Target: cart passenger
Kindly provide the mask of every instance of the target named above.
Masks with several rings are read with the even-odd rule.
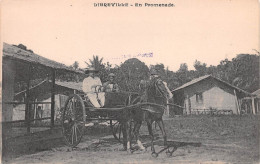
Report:
[[[102,107],[104,106],[105,98],[105,93],[101,91],[102,84],[100,79],[97,75],[97,73],[100,71],[93,69],[95,68],[89,68],[85,70],[85,73],[89,76],[83,80],[82,87],[83,92],[84,92],[90,101],[92,103],[94,107]]]
[[[115,74],[111,73],[108,75],[108,81],[103,84],[103,90],[106,92],[119,92],[119,87],[118,85],[115,81]]]

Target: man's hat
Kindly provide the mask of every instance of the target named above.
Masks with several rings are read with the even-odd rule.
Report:
[[[107,76],[110,77],[115,77],[115,74],[113,73],[111,73]]]
[[[92,67],[88,68],[86,68],[85,71],[86,75],[87,74],[91,72],[99,72],[99,71]]]
[[[158,75],[158,72],[154,69],[153,68],[150,72],[151,75]]]

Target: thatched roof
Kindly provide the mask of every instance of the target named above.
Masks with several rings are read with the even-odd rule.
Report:
[[[243,93],[243,94],[248,96],[252,96],[252,94],[239,88],[228,83],[224,81],[214,77],[210,75],[204,75],[206,76],[202,76],[198,78],[193,79],[192,81],[188,82],[177,88],[171,91],[174,92],[175,92],[186,88],[192,85],[200,82],[205,80],[212,79],[222,83],[228,87],[229,87],[236,90],[238,92]]]
[[[3,58],[10,58],[14,60],[18,60],[21,61],[38,65],[39,64],[43,66],[51,68],[56,69],[64,70],[77,73],[84,73],[81,71],[76,71],[70,68],[64,64],[51,60],[36,54],[29,51],[24,50],[15,46],[5,43],[3,43]]]

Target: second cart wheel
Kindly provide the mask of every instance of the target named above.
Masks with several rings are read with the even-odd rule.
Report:
[[[73,147],[77,146],[79,143],[81,139],[84,134],[86,118],[85,106],[83,101],[81,97],[79,95],[73,94],[69,96],[69,97],[66,101],[62,117],[62,131],[65,142],[68,146]]]
[[[122,124],[118,121],[114,121],[113,123],[113,120],[110,120],[110,127],[113,135],[116,140],[117,140],[121,143],[123,143],[123,129]],[[131,121],[130,126],[129,125],[131,139],[133,139],[134,135],[134,131],[133,133],[134,127],[134,121]]]

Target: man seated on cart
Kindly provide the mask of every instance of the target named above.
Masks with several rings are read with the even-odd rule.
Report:
[[[89,76],[83,80],[82,89],[84,93],[85,93],[87,97],[90,101],[91,104],[95,107],[99,108],[104,106],[105,100],[105,93],[100,91],[102,91],[102,84],[100,79],[97,75],[97,73],[100,71],[93,69],[95,68],[89,68],[85,70],[85,74],[86,74]]]
[[[117,83],[115,81],[115,74],[111,73],[108,75],[108,81],[103,84],[103,91],[106,92],[119,92],[119,87]]]
[[[108,81],[103,84],[103,88],[102,88],[105,93],[106,93],[105,97],[106,101],[105,103],[105,107],[109,108],[114,107],[124,106],[126,100],[129,95],[126,93],[119,90],[119,87],[115,80],[115,76],[116,77],[114,73],[110,73],[108,76]]]

